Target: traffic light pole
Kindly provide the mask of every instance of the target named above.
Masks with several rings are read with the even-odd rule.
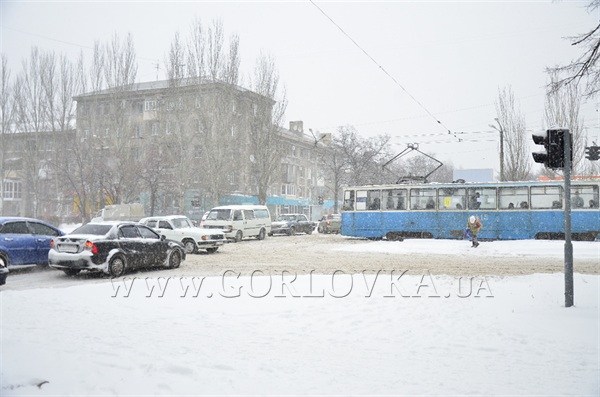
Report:
[[[563,170],[564,180],[564,193],[565,197],[564,224],[565,237],[564,254],[565,290],[565,307],[569,307],[573,306],[574,302],[573,264],[573,249],[571,237],[571,179],[571,135],[568,130],[564,135],[564,166]]]

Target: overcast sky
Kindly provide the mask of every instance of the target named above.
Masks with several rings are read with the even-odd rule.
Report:
[[[152,81],[157,79],[156,62],[160,63],[159,78],[164,79],[164,58],[176,30],[185,38],[195,16],[207,24],[216,18],[221,18],[227,35],[235,33],[240,37],[242,75],[246,83],[260,51],[274,56],[289,103],[286,120],[303,120],[305,128],[331,133],[340,125],[354,125],[365,136],[390,134],[399,152],[408,143],[419,143],[421,150],[453,163],[458,168],[498,168],[498,135],[489,125],[494,123],[497,89],[511,86],[526,118],[527,129],[542,132],[546,76],[544,67],[567,63],[579,54],[565,37],[588,31],[598,23],[599,14],[588,14],[585,8],[588,1],[470,2],[314,2],[378,63],[372,60],[347,37],[310,1],[286,2],[144,2],[5,1],[1,2],[1,50],[7,55],[14,76],[32,46],[67,54],[75,59],[81,50],[88,56],[94,40],[107,41],[115,31],[123,36],[132,32],[139,64],[138,81]],[[598,104],[596,100],[583,105],[584,123],[590,136],[600,144]],[[459,143],[426,112],[436,115],[443,125],[466,140]],[[396,81],[382,71],[377,64],[381,65]]]

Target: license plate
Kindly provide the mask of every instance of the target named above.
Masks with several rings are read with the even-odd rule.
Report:
[[[73,253],[77,253],[78,251],[78,247],[77,245],[67,244],[61,244],[60,247],[60,252]]]

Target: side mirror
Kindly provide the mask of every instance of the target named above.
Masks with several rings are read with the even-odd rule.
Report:
[[[166,236],[161,234],[160,236],[160,240],[163,241],[166,239]]]

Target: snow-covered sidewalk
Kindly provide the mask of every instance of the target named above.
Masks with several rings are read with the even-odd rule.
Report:
[[[438,394],[599,395],[599,277],[575,274],[575,308],[564,309],[562,274],[464,279],[424,275],[382,276],[340,274],[333,276],[294,276],[204,278],[198,297],[184,286],[197,287],[200,280],[170,280],[163,292],[156,279],[136,279],[129,286],[107,282],[73,287],[1,292],[1,395],[128,395],[153,394],[174,395],[225,394]]]

